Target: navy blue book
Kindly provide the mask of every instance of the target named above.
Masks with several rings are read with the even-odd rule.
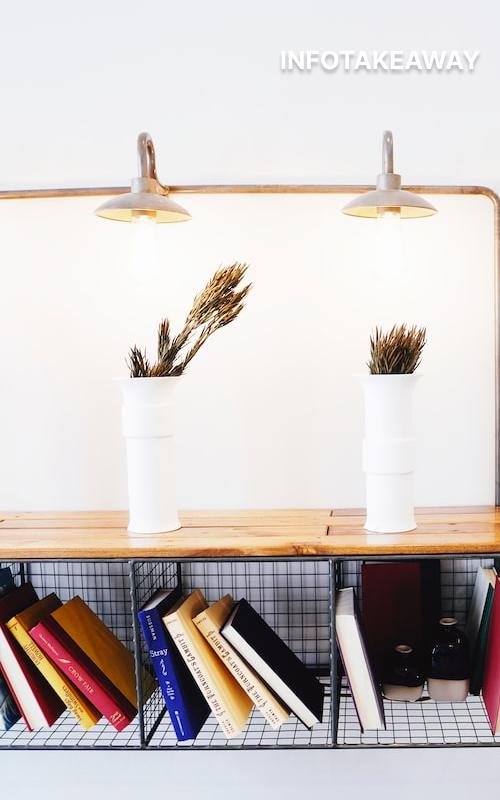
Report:
[[[196,738],[209,715],[210,709],[205,699],[178,650],[174,644],[161,618],[169,612],[181,597],[180,589],[170,590],[158,590],[138,612],[138,617],[149,652],[175,733],[179,742]]]
[[[10,692],[1,672],[0,673],[0,730],[7,731],[20,719],[20,712]],[[11,590],[15,588],[15,585],[11,571],[9,567],[0,568],[0,597],[6,594]]]

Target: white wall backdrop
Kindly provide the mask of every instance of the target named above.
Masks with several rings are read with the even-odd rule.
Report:
[[[179,4],[151,0],[146,9],[132,0],[89,0],[80,6],[56,0],[30,1],[3,9],[0,31],[1,187],[124,184],[135,171],[135,136],[141,130],[150,130],[157,144],[161,177],[167,182],[368,182],[379,170],[381,131],[392,127],[396,138],[396,163],[408,183],[481,183],[500,189],[500,113],[496,98],[500,64],[497,35],[500,12],[490,0],[467,3],[462,0],[423,0],[413,7],[389,0],[382,6],[364,0],[352,6],[327,0],[236,3],[225,0]],[[38,240],[25,241],[27,228],[19,230],[17,249],[32,254],[24,292],[19,292],[18,254],[12,252],[15,223],[0,216],[1,249],[0,324],[2,347],[2,495],[15,505],[27,502],[63,506],[79,496],[99,505],[121,504],[123,477],[116,452],[104,451],[101,457],[117,470],[102,484],[102,472],[90,475],[99,429],[94,422],[108,414],[108,430],[118,437],[112,404],[98,403],[104,373],[88,369],[88,327],[99,327],[99,314],[109,315],[109,338],[102,342],[103,352],[121,353],[130,339],[148,337],[141,323],[150,293],[146,280],[126,318],[121,312],[128,268],[119,263],[120,244],[100,278],[81,256],[88,253],[89,242],[75,238],[75,256],[64,262],[64,218],[52,243],[54,257],[47,259],[47,228],[38,227]],[[85,796],[107,797],[118,790],[124,798],[158,791],[158,775],[165,776],[164,790],[192,795],[215,796],[206,775],[215,770],[242,800],[258,795],[299,798],[309,791],[380,797],[419,797],[446,789],[458,799],[495,783],[496,752],[426,752],[189,756],[182,760],[155,754],[131,756],[8,754],[1,755],[2,787],[21,796],[68,797],[68,789],[78,798],[80,778]],[[481,49],[475,74],[341,74],[284,75],[279,72],[279,50],[294,49]],[[172,302],[189,297],[199,282],[183,286],[181,267],[207,275],[217,261],[230,257],[252,258],[246,253],[234,253],[225,235],[203,263],[181,258],[180,236],[191,236],[202,217],[198,200],[188,199],[197,221],[173,232],[176,256],[171,258]],[[251,308],[237,329],[224,332],[192,371],[192,382],[213,379],[211,364],[230,355],[229,349],[244,345]],[[54,470],[78,443],[78,454],[62,485],[50,475],[34,486],[45,458],[59,448],[60,459],[49,463]],[[42,430],[46,441],[32,449],[33,464],[26,468],[27,439],[14,450],[12,430]],[[305,437],[302,417],[284,417],[300,438],[290,444],[286,426],[271,431],[298,455]],[[237,382],[225,401],[237,437],[242,387]],[[473,302],[463,317],[463,332],[488,325]],[[274,249],[265,262],[270,286],[286,268]],[[484,436],[491,421],[490,395],[483,386],[478,402],[484,404],[480,425]],[[304,260],[310,256],[310,241],[300,237],[301,225],[293,224],[284,233],[295,238]],[[75,438],[74,416],[87,396],[89,417]],[[269,401],[263,384],[258,398],[254,386],[245,387],[262,410]],[[27,333],[30,317],[41,321],[44,308],[43,337]],[[217,386],[203,393],[203,408],[214,409]],[[184,398],[189,415],[196,409],[186,383]],[[298,486],[292,472],[288,477],[294,489],[313,494],[316,488]],[[65,413],[54,423],[53,402],[64,404]],[[325,327],[322,345],[336,342],[330,326]],[[98,295],[115,277],[116,295]],[[254,234],[256,243],[266,238],[266,220]],[[485,485],[492,458],[482,452]],[[300,290],[311,302],[312,284],[301,284]],[[204,498],[199,473],[195,473],[200,504]],[[51,387],[49,391],[44,363],[50,364]],[[14,404],[13,384],[23,388]],[[277,394],[298,390],[298,381]],[[273,497],[280,495],[280,483],[273,483]],[[89,438],[82,456],[83,430]],[[200,412],[195,423],[205,428]]]
[[[365,505],[364,478],[361,468],[362,398],[355,374],[366,372],[371,327],[405,321],[427,326],[428,340],[414,406],[418,441],[417,502],[421,505],[494,503],[494,310],[493,205],[487,197],[435,197],[440,212],[430,219],[402,222],[359,220],[341,215],[346,196],[233,196],[185,196],[194,221],[178,226],[131,226],[94,218],[96,199],[12,201],[0,204],[3,252],[10,268],[2,296],[1,362],[12,364],[3,390],[0,429],[5,457],[0,462],[0,509],[126,508],[125,458],[120,429],[120,393],[112,378],[126,374],[125,356],[131,343],[145,344],[153,354],[158,321],[166,314],[179,326],[193,299],[219,263],[239,259],[250,262],[249,278],[255,283],[239,321],[215,335],[192,363],[178,390],[178,475],[180,507],[340,507]]]

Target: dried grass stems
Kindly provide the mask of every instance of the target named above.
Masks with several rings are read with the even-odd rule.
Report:
[[[370,338],[370,346],[371,356],[368,365],[371,374],[412,374],[420,364],[422,351],[426,343],[426,329],[413,326],[409,328],[404,324],[399,326],[395,326],[389,331],[385,333],[377,327]]]
[[[240,285],[249,265],[237,263],[219,268],[200,294],[196,296],[182,329],[176,336],[172,336],[170,323],[168,319],[161,320],[158,331],[157,359],[154,364],[148,360],[146,353],[135,346],[130,349],[127,363],[129,367],[131,377],[162,377],[182,375],[189,363],[212,334],[234,321],[243,308],[245,299],[251,287],[250,283],[240,289]]]

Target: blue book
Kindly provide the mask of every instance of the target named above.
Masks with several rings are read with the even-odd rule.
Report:
[[[10,692],[4,677],[0,670],[0,730],[7,731],[20,719],[20,712]],[[15,588],[15,584],[13,578],[12,573],[9,567],[0,568],[0,597],[8,593],[10,590]]]
[[[181,596],[181,591],[177,588],[173,590],[158,590],[138,612],[138,617],[149,653],[166,705],[178,741],[184,741],[196,738],[209,715],[210,709],[205,699],[178,650],[174,644],[161,618],[171,610]]]

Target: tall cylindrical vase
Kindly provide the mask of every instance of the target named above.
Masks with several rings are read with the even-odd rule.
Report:
[[[135,533],[153,534],[177,530],[180,526],[176,504],[174,434],[174,393],[179,378],[173,377],[125,378],[119,381],[123,396],[122,418],[123,432],[126,442],[129,504],[129,519],[128,532]]]
[[[415,529],[414,500],[415,439],[413,433],[413,393],[418,376],[413,374],[370,375],[361,377],[365,403],[365,436],[363,444],[363,467],[366,474],[366,501],[367,511],[365,527],[368,531],[383,533],[403,532]]]

